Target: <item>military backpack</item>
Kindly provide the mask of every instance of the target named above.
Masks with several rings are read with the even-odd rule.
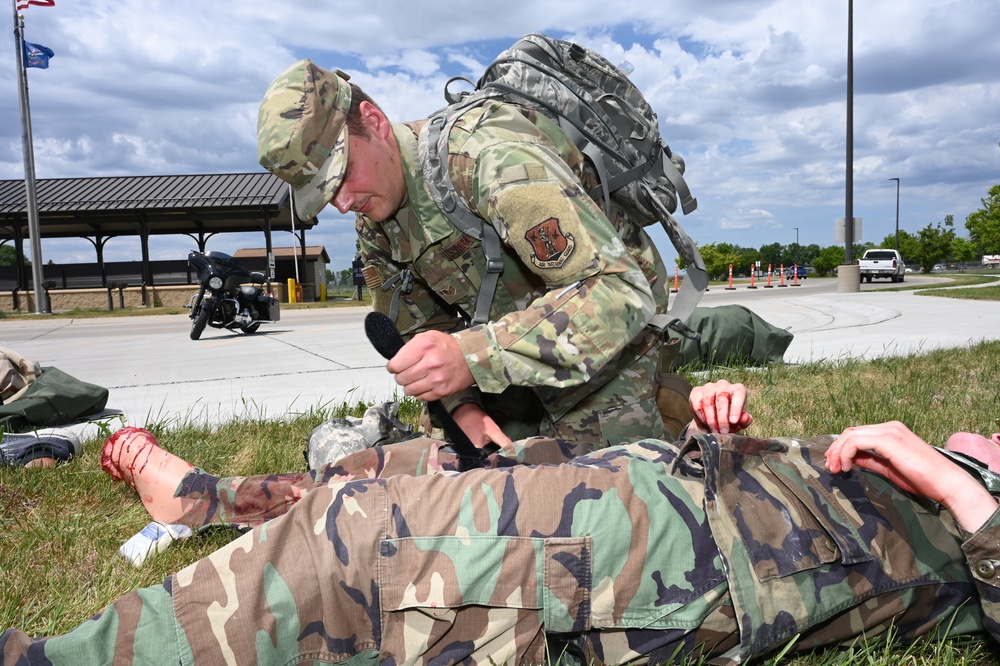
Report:
[[[686,265],[686,276],[667,317],[655,323],[687,332],[683,322],[690,315],[708,284],[708,276],[699,251],[673,216],[679,200],[685,215],[698,206],[683,177],[684,161],[661,140],[657,118],[646,99],[624,72],[597,53],[581,45],[531,33],[520,39],[492,62],[476,84],[461,76],[450,79],[444,88],[448,106],[431,115],[419,137],[420,160],[429,192],[444,215],[463,232],[481,241],[487,258],[487,272],[478,296],[472,324],[486,323],[502,267],[500,239],[495,229],[460,202],[447,171],[448,137],[455,122],[468,109],[494,99],[534,108],[556,121],[593,165],[601,184],[588,194],[596,200],[603,199],[607,214],[612,200],[643,226],[659,221]],[[458,79],[476,86],[473,92],[453,93],[448,89]]]

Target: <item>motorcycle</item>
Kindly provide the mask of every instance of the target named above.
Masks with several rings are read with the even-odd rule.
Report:
[[[198,293],[193,296],[188,305],[192,322],[190,338],[197,341],[207,326],[232,330],[238,329],[247,334],[256,332],[262,323],[274,323],[280,319],[280,305],[278,300],[256,285],[263,285],[266,276],[262,273],[249,271],[230,256],[224,253],[212,251],[207,253],[191,251],[187,261],[195,270],[201,286]]]

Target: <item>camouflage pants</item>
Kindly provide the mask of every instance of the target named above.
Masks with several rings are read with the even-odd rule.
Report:
[[[702,435],[680,448],[650,439],[593,453],[560,465],[526,466],[337,482],[313,489],[289,511],[155,586],[125,596],[105,612],[64,636],[33,640],[13,629],[0,636],[2,663],[90,664],[115,663],[293,664],[298,663],[484,664],[595,663],[664,662],[681,654],[700,653],[729,664],[797,641],[804,648],[893,632],[904,640],[934,631],[961,633],[983,630],[982,612],[955,521],[866,471],[832,476],[822,465],[824,443]],[[990,524],[984,540],[994,544],[999,526]]]
[[[127,595],[102,614],[63,636],[33,641],[13,630],[0,637],[0,656],[11,665],[22,655],[50,664],[126,663],[273,664],[349,662],[353,664],[508,663],[539,664],[564,654],[563,662],[625,663],[643,653],[665,657],[703,645],[719,651],[736,643],[736,630],[721,561],[705,519],[701,480],[667,474],[671,449],[638,444],[587,465],[512,466],[495,469],[331,483],[311,490],[290,512],[259,527],[158,585]]]

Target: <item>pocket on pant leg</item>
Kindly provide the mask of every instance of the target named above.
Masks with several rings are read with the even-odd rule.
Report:
[[[544,656],[542,630],[561,633],[587,631],[590,625],[591,551],[590,537],[542,538],[489,536],[436,536],[387,539],[380,543],[378,559],[379,590],[383,619],[382,654],[394,657],[398,664],[417,664],[436,656],[446,656],[450,663],[472,656],[501,655],[536,660]]]

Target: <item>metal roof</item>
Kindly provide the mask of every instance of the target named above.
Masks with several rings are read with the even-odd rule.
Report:
[[[38,179],[35,188],[42,237],[65,237],[133,235],[138,233],[139,223],[151,234],[260,231],[265,219],[269,219],[273,229],[291,229],[288,185],[268,172],[255,173]],[[27,219],[27,200],[24,180],[0,180],[0,238],[12,238],[12,225],[21,225],[26,235]],[[311,228],[317,221],[313,220],[297,220],[297,227]]]
[[[304,254],[306,258],[318,260],[322,259],[323,263],[330,263],[330,258],[324,246],[320,245],[318,246],[306,246]],[[272,247],[272,252],[276,259],[296,258],[304,253],[300,247],[281,247]],[[266,248],[243,248],[237,250],[232,256],[237,259],[252,258],[267,258]]]

